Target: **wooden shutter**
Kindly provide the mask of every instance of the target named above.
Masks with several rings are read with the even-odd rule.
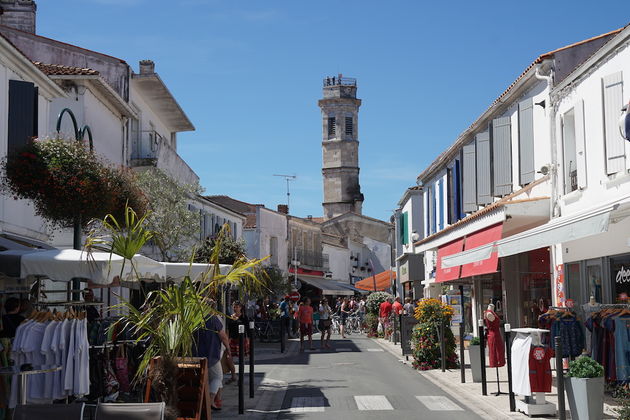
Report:
[[[454,192],[456,215],[456,219],[459,220],[467,216],[463,210],[462,193],[462,181],[461,166],[460,162],[464,160],[462,156],[461,160],[455,160],[454,167]]]
[[[606,166],[607,174],[613,174],[625,169],[626,165],[625,160],[625,143],[619,132],[618,123],[621,109],[623,105],[623,83],[622,72],[618,72],[603,78],[604,100],[604,129],[606,153]]]
[[[37,113],[37,100],[38,93],[33,83],[15,80],[9,80],[9,92],[8,125],[7,129],[8,137],[8,143],[7,154],[11,155],[27,144],[32,137],[36,137],[38,133],[37,121],[38,117]]]
[[[575,124],[575,137],[576,155],[578,188],[583,190],[587,185],[587,173],[585,137],[584,103],[582,99],[579,99],[575,104],[574,108]]]
[[[497,118],[493,120],[491,133],[492,137],[493,186],[493,195],[500,197],[511,193],[513,188],[512,175],[511,127],[511,121],[510,117]]]
[[[463,147],[463,174],[462,178],[463,184],[463,212],[472,212],[477,210],[477,196],[476,173],[476,157],[475,142],[473,142]]]
[[[402,222],[403,228],[403,235],[404,239],[403,244],[408,244],[409,242],[409,227],[408,216],[408,212],[405,212],[402,214],[403,218],[403,224]]]
[[[452,166],[447,169],[447,179],[446,183],[447,185],[446,189],[447,209],[447,223],[451,224],[455,223],[456,219],[456,206],[455,208],[456,201],[454,195],[454,189],[453,170]]]
[[[492,195],[492,170],[490,137],[489,132],[484,132],[476,135],[475,139],[476,143],[476,156],[477,178],[477,203],[480,205],[490,204],[493,200]]]
[[[533,99],[530,98],[519,103],[519,163],[520,185],[526,185],[534,181],[535,175],[534,147],[533,116]]]
[[[444,218],[445,220],[444,213],[445,212],[444,205],[444,180],[440,179],[438,182],[438,205],[439,203],[438,210],[439,211],[438,218],[438,231],[444,230]]]

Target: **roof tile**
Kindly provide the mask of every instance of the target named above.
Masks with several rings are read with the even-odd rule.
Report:
[[[97,75],[101,74],[97,71],[89,68],[83,68],[53,64],[47,64],[36,61],[34,63],[41,71],[47,75]]]

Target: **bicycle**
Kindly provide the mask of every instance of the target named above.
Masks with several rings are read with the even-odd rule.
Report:
[[[280,330],[279,326],[274,325],[273,320],[267,320],[263,321],[255,321],[255,332],[261,342],[275,342],[280,341]]]
[[[340,316],[338,315],[333,315],[331,318],[332,323],[331,324],[331,333],[334,334],[340,334],[341,320]]]

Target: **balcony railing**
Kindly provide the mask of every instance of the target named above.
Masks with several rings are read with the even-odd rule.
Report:
[[[154,130],[148,130],[146,131],[141,131],[136,134],[132,140],[133,146],[131,160],[157,159],[160,148],[166,139]]]
[[[356,78],[351,78],[340,76],[327,77],[323,79],[323,87],[334,86],[356,86],[357,84]]]

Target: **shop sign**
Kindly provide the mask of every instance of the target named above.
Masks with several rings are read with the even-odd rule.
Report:
[[[556,283],[555,288],[556,302],[558,306],[562,306],[562,304],[565,300],[564,276],[563,264],[557,264],[556,267],[556,278],[555,276]]]
[[[405,263],[400,266],[400,271],[399,269],[400,275],[400,283],[404,283],[409,281],[409,263],[407,260]]]
[[[626,255],[621,257],[614,257],[610,259],[610,266],[611,280],[613,284],[615,295],[615,299],[619,302],[626,302],[630,293],[630,255]]]
[[[412,354],[411,339],[414,328],[418,322],[416,318],[412,316],[402,316],[401,319],[400,332],[401,330],[401,340],[402,354],[405,355]]]

